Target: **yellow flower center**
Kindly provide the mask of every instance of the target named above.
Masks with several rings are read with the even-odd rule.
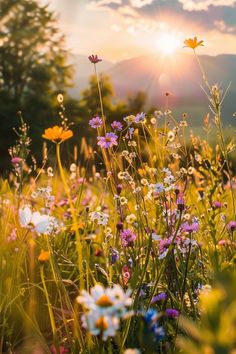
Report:
[[[95,326],[102,331],[106,330],[108,328],[108,324],[107,320],[103,317],[100,317],[96,322]]]
[[[107,295],[103,294],[105,295],[103,295],[97,300],[96,304],[101,307],[108,307],[113,305],[112,301],[110,299]]]

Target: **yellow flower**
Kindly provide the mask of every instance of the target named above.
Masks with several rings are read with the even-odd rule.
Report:
[[[49,260],[50,256],[50,252],[49,251],[45,251],[43,249],[38,257],[38,261],[42,263],[47,262]]]
[[[42,137],[55,143],[60,143],[72,137],[73,136],[73,132],[70,130],[66,130],[62,128],[64,127],[55,126],[54,127],[46,129]]]
[[[196,36],[195,38],[194,36],[193,40],[192,38],[187,39],[184,41],[185,47],[188,47],[193,49],[193,51],[196,47],[200,46],[204,46],[203,44],[203,40],[198,41]]]

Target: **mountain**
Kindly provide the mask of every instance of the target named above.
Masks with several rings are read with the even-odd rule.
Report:
[[[195,125],[201,124],[202,118],[209,110],[209,104],[205,94],[200,86],[204,85],[201,72],[195,57],[192,55],[181,55],[179,54],[172,57],[164,57],[156,55],[146,55],[121,61],[115,64],[107,62],[99,63],[98,67],[100,71],[110,76],[116,92],[116,97],[123,99],[129,95],[141,90],[146,92],[148,96],[147,109],[153,106],[159,108],[163,108],[166,104],[165,92],[170,93],[168,106],[178,115],[184,112],[189,114],[191,122]],[[200,61],[211,84],[218,83],[223,91],[227,88],[231,81],[231,85],[224,101],[223,107],[224,123],[233,123],[233,114],[236,110],[236,55],[223,54],[216,56],[207,56],[203,55],[199,56]],[[77,92],[87,86],[89,77],[93,72],[91,66],[86,57],[87,65],[81,57],[77,65],[76,84],[76,88]]]

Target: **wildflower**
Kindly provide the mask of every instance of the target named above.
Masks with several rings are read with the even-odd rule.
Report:
[[[55,143],[60,143],[72,137],[73,136],[73,132],[72,131],[68,129],[64,129],[63,127],[55,126],[54,127],[46,129],[42,137]]]
[[[195,169],[195,168],[190,166],[188,169],[188,174],[191,175],[194,173]]]
[[[152,232],[151,237],[152,235],[152,240],[155,241],[160,241],[161,240],[161,236],[157,234],[154,232]]]
[[[127,283],[128,283],[130,279],[132,274],[130,269],[128,265],[124,265],[122,269],[122,279],[125,285],[127,285]]]
[[[177,207],[179,211],[183,211],[185,208],[185,202],[183,197],[180,193],[177,200]]]
[[[165,314],[167,317],[172,318],[177,318],[179,315],[179,311],[175,309],[169,308],[167,310],[166,308]]]
[[[175,133],[173,131],[169,131],[167,135],[169,143],[170,142],[172,142],[175,138]]]
[[[129,214],[126,218],[126,222],[130,224],[133,224],[136,220],[136,216],[133,214]]]
[[[144,320],[153,334],[156,341],[159,341],[163,339],[165,334],[163,328],[158,323],[158,315],[157,311],[153,309],[149,309],[145,314],[144,316]]]
[[[200,46],[204,46],[203,44],[203,40],[198,41],[196,36],[195,38],[194,36],[193,40],[192,38],[187,39],[184,41],[185,47],[188,47],[193,49],[194,51],[196,47]]]
[[[123,118],[125,122],[129,125],[131,125],[135,120],[135,116],[133,115],[128,115],[130,116],[125,116],[127,117]]]
[[[197,222],[193,222],[192,224],[185,222],[187,223],[182,224],[181,228],[182,230],[183,231],[191,233],[193,232],[197,232],[199,228],[199,223]]]
[[[227,227],[228,231],[234,232],[232,231],[236,230],[236,221],[230,221],[227,225]]]
[[[151,124],[155,125],[157,122],[156,118],[152,117],[150,121],[151,121]]]
[[[122,246],[127,247],[133,246],[134,242],[136,238],[136,234],[129,229],[125,229],[121,232],[120,236],[121,234],[121,240]]]
[[[70,166],[70,172],[76,172],[77,168],[76,164],[74,163],[73,162]]]
[[[50,252],[48,251],[46,251],[42,250],[38,257],[38,261],[42,263],[47,262],[49,260],[50,256]]]
[[[8,235],[7,240],[8,242],[15,241],[17,238],[17,228],[14,228],[11,232],[9,236]]]
[[[97,221],[98,225],[107,225],[108,221],[109,215],[100,211],[94,211],[89,214],[90,216],[90,220],[93,221]]]
[[[95,117],[90,120],[89,121],[89,125],[93,128],[95,129],[101,127],[102,125],[102,119],[98,116],[96,117]]]
[[[167,294],[164,292],[161,293],[157,295],[152,298],[151,303],[155,303],[159,301],[163,301],[167,299]]]
[[[121,131],[123,127],[122,123],[118,121],[113,121],[111,124],[112,129],[114,129],[116,131]]]
[[[97,284],[91,289],[90,293],[84,290],[81,291],[81,295],[77,297],[77,301],[85,308],[86,312],[82,317],[83,327],[87,329],[91,334],[96,335],[102,335],[102,339],[105,340],[109,337],[115,336],[116,332],[119,328],[119,320],[127,315],[127,308],[132,304],[132,300],[130,297],[130,291],[124,292],[122,288],[118,285],[116,285],[112,288],[105,289],[102,285]]]
[[[124,351],[124,354],[141,354],[141,351],[138,349],[134,348],[130,349],[131,348],[127,349]]]
[[[128,201],[126,197],[121,197],[120,200],[120,204],[123,205],[127,204]]]
[[[158,184],[153,184],[152,187],[153,188],[155,193],[159,193],[158,194],[163,192],[165,189],[163,184],[161,183],[156,183]]]
[[[90,55],[88,58],[91,63],[96,64],[97,64],[97,63],[102,61],[102,59],[100,59],[99,60],[98,55]]]
[[[11,163],[14,165],[19,165],[25,160],[23,158],[19,157],[14,157],[11,159]]]
[[[23,207],[25,208],[20,208],[19,211],[19,217],[21,226],[35,230],[37,234],[48,234],[50,228],[51,222],[54,219],[48,215],[42,215],[38,212],[32,212],[32,210],[27,206]]]
[[[213,201],[212,206],[213,208],[218,209],[222,207],[222,203],[219,201]]]
[[[119,254],[118,250],[115,250],[117,249],[111,247],[110,250],[111,264],[115,264],[118,260],[119,258]]]
[[[146,114],[142,112],[138,114],[137,114],[134,119],[134,122],[137,123],[144,122],[145,120],[145,116]]]
[[[98,141],[98,145],[102,147],[100,148],[109,148],[115,145],[118,145],[117,140],[117,135],[111,132],[109,133],[105,133],[107,134],[103,137],[97,137]]]

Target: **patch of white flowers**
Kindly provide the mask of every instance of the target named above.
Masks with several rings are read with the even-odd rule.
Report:
[[[82,321],[83,327],[87,329],[92,335],[101,335],[103,340],[106,341],[110,337],[114,337],[119,328],[120,324],[120,320],[125,318],[129,315],[128,308],[132,304],[132,300],[130,297],[130,291],[124,292],[120,285],[116,285],[112,288],[105,288],[101,285],[97,284],[88,292],[84,290],[81,291],[81,295],[77,297],[78,303],[82,305],[86,311],[82,316]]]

